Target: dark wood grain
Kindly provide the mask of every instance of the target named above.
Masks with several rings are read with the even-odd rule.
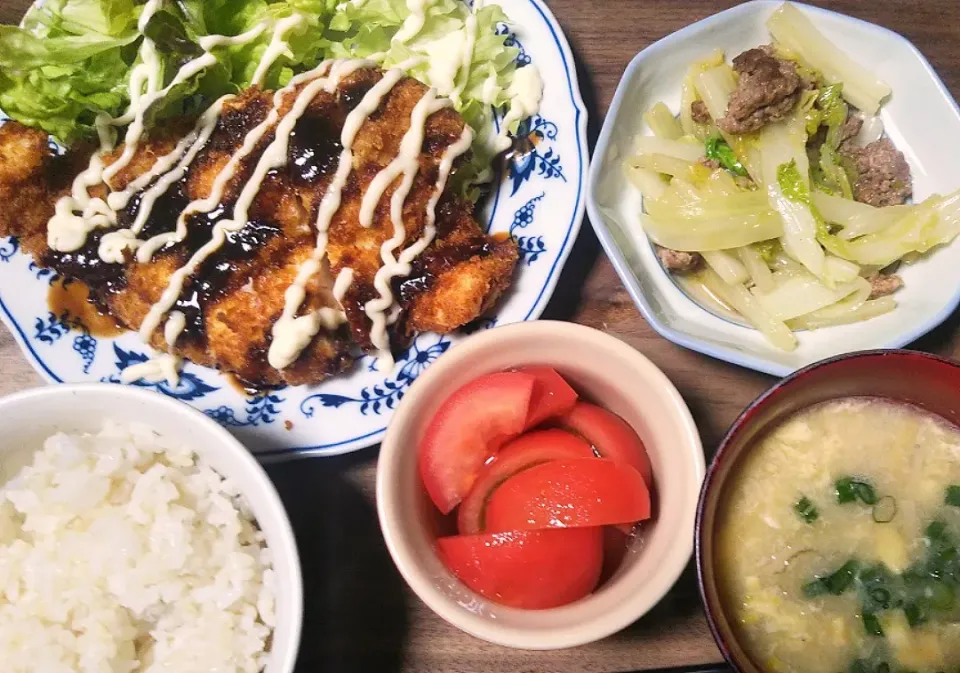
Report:
[[[465,673],[500,672],[601,673],[711,663],[719,659],[699,606],[694,574],[688,571],[667,598],[642,620],[610,639],[570,651],[546,653],[519,652],[489,645],[457,631],[431,613],[405,588],[382,543],[373,505],[376,450],[369,450],[342,458],[305,461],[269,467],[294,520],[304,562],[307,610],[299,673],[320,671],[372,673],[406,671]],[[686,351],[658,337],[639,315],[586,223],[547,315],[555,318],[570,319],[611,332],[647,355],[674,381],[698,420],[708,459],[725,429],[744,406],[772,382],[770,378]],[[695,21],[738,3],[726,1],[692,0],[547,0],[569,37],[578,61],[582,88],[591,113],[591,139],[595,138],[603,116],[626,64],[641,48]],[[960,92],[960,4],[953,0],[900,0],[893,2],[834,1],[813,3],[885,26],[905,35],[925,54],[956,97]],[[7,332],[0,332],[0,395],[40,384]],[[960,343],[960,318],[956,317],[914,346],[952,356]],[[17,23],[28,5],[28,0],[0,0],[0,22]]]

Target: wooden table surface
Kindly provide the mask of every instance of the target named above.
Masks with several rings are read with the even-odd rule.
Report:
[[[269,467],[295,522],[305,571],[306,621],[298,673],[331,672],[386,673],[409,671],[464,673],[508,672],[591,673],[663,668],[720,661],[700,608],[694,573],[689,569],[660,605],[626,631],[598,643],[568,651],[544,653],[519,652],[490,645],[459,632],[434,615],[404,585],[382,544],[373,504],[376,449],[344,457],[297,462]],[[545,317],[573,320],[616,335],[650,357],[677,385],[699,424],[708,460],[719,438],[740,410],[773,379],[681,349],[659,337],[642,319],[586,223]],[[623,69],[638,50],[684,26],[737,3],[696,0],[547,0],[566,32],[577,58],[582,90],[591,115],[590,137],[593,142]],[[956,98],[960,98],[960,3],[955,0],[899,0],[895,2],[840,1],[814,3],[891,28],[909,38],[926,55]],[[0,395],[43,384],[25,360],[8,332],[0,329]],[[956,315],[913,347],[953,355],[960,342],[960,317]],[[0,22],[16,23],[30,0],[0,0]]]

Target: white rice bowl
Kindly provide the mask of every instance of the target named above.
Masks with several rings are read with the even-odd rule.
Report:
[[[189,448],[164,438],[145,425],[107,423],[99,434],[56,435],[48,439],[26,467],[0,490],[0,668],[5,673],[258,673],[266,667],[275,617],[275,577],[265,539],[233,483],[199,461]]]

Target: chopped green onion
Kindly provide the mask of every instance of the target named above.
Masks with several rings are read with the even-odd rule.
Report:
[[[950,610],[956,605],[956,597],[953,587],[941,581],[931,581],[926,584],[923,591],[923,595],[929,605],[937,610]]]
[[[734,151],[724,139],[719,135],[714,135],[706,139],[705,146],[705,154],[708,159],[716,160],[723,168],[736,175],[744,177],[747,176],[747,171],[738,159]]]
[[[911,602],[903,605],[903,610],[909,625],[913,628],[922,624],[926,621],[926,616],[922,608],[916,602]]]
[[[960,507],[960,486],[956,485],[951,485],[946,489],[945,504],[955,507]]]
[[[819,516],[819,512],[810,500],[804,495],[794,506],[794,510],[802,520],[809,524],[815,522]]]
[[[803,585],[802,590],[804,597],[809,598],[814,598],[829,593],[825,583],[822,578],[817,578]]]
[[[931,541],[943,541],[947,539],[946,530],[946,524],[942,521],[936,520],[927,527],[925,534]]]
[[[895,518],[898,510],[896,499],[888,495],[879,499],[873,508],[872,518],[877,523],[889,523]]]
[[[827,576],[819,577],[804,585],[802,591],[806,597],[811,598],[827,593],[837,596],[841,595],[852,586],[856,578],[860,565],[858,561],[851,559],[833,573]]]
[[[884,633],[879,620],[876,615],[865,611],[862,614],[862,619],[865,631],[870,635],[883,637]]]
[[[853,487],[853,480],[849,476],[836,481],[835,486],[837,498],[837,502],[840,504],[847,504],[856,501],[856,493]]]
[[[896,603],[894,596],[899,594],[899,583],[897,579],[883,563],[860,569],[857,578],[859,596],[864,612],[875,613],[895,607]]]
[[[846,504],[854,502],[858,499],[866,505],[874,505],[877,501],[877,497],[874,489],[869,483],[849,477],[844,477],[836,481],[835,486],[838,504]]]
[[[858,497],[865,505],[874,505],[877,501],[877,497],[873,488],[871,485],[865,482],[854,482],[854,487]]]
[[[891,595],[890,591],[884,588],[877,588],[870,592],[870,596],[873,601],[881,605],[885,608],[889,607],[891,599]]]

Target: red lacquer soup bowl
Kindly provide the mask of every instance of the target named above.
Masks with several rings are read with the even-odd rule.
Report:
[[[734,423],[721,443],[708,469],[699,500],[696,527],[696,558],[700,589],[712,633],[725,658],[735,669],[744,673],[760,673],[763,669],[751,659],[739,639],[736,628],[724,606],[722,581],[717,570],[717,532],[721,522],[720,513],[729,489],[746,455],[762,437],[799,411],[820,403],[840,398],[869,396],[914,405],[960,426],[960,363],[924,353],[901,350],[886,350],[855,353],[826,360],[798,371],[779,382],[749,405]]]

